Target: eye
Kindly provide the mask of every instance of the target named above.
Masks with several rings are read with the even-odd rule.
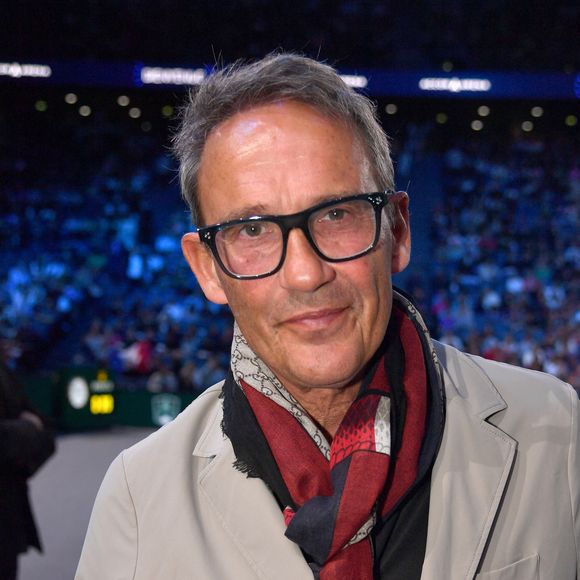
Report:
[[[219,232],[219,239],[223,242],[230,244],[246,244],[258,242],[261,244],[267,243],[278,238],[280,234],[276,225],[267,221],[250,221],[227,227]]]
[[[343,222],[346,220],[352,220],[354,213],[353,208],[348,205],[342,205],[338,206],[334,206],[322,211],[320,215],[316,218],[318,222],[323,223],[332,223]]]
[[[355,228],[361,225],[361,220],[368,220],[369,214],[372,218],[373,213],[373,209],[370,203],[365,200],[355,200],[342,202],[322,208],[312,216],[310,224],[316,229],[323,228],[319,231],[328,231],[337,232]]]
[[[250,223],[243,225],[240,229],[239,235],[249,237],[254,237],[252,238],[258,237],[266,232],[267,228],[263,224],[257,223]]]
[[[335,207],[328,210],[326,215],[322,218],[331,221],[338,221],[343,219],[346,217],[347,213],[345,209]]]

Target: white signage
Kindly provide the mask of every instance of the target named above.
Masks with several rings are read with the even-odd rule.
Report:
[[[464,78],[454,77],[450,78],[440,77],[425,77],[420,79],[419,84],[419,89],[426,91],[443,91],[455,93],[466,92],[487,92],[491,89],[492,83],[488,79],[472,78]]]
[[[360,75],[340,75],[342,80],[349,86],[355,88],[365,88],[368,84],[368,80],[366,76]]]
[[[16,62],[11,63],[0,63],[0,76],[8,76],[14,78],[20,78],[24,77],[35,78],[49,78],[52,74],[51,66],[38,64],[24,64]]]
[[[67,397],[71,407],[78,410],[86,406],[89,399],[89,387],[86,380],[82,377],[73,377],[67,387]]]
[[[196,69],[176,68],[152,67],[143,67],[140,72],[140,79],[143,84],[152,84],[161,85],[165,84],[176,85],[198,85],[203,81],[206,76],[205,70],[201,68]]]

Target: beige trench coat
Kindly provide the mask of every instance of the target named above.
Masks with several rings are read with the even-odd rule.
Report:
[[[574,580],[578,574],[580,534],[578,397],[570,387],[547,375],[487,361],[436,343],[437,354],[444,369],[447,414],[444,436],[432,475],[427,545],[421,580]],[[284,521],[277,504],[261,480],[247,478],[231,466],[235,458],[230,442],[221,434],[220,384],[203,393],[174,421],[120,455],[110,466],[96,500],[75,580],[307,580],[313,577],[298,547],[284,537]]]

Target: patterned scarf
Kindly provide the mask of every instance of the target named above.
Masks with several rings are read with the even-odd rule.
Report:
[[[279,502],[287,525],[286,536],[300,546],[316,578],[323,580],[345,579],[372,580],[378,566],[374,556],[372,532],[378,521],[384,522],[429,472],[434,460],[443,429],[443,397],[440,371],[422,320],[409,300],[396,292],[393,313],[382,345],[370,364],[358,395],[347,412],[331,442],[267,367],[253,352],[236,326],[232,350],[232,373],[224,387],[224,433],[231,439],[237,459],[236,467],[251,476],[263,479]]]

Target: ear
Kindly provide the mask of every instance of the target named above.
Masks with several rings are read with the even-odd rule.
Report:
[[[409,216],[409,199],[406,192],[397,192],[395,199],[393,201],[395,213],[392,231],[392,262],[391,267],[392,273],[397,273],[403,271],[409,265],[411,250],[411,238]]]
[[[209,249],[200,241],[198,233],[187,233],[182,237],[181,244],[183,253],[191,269],[195,275],[207,299],[218,304],[226,304],[228,301],[222,286],[217,270],[215,262]]]

